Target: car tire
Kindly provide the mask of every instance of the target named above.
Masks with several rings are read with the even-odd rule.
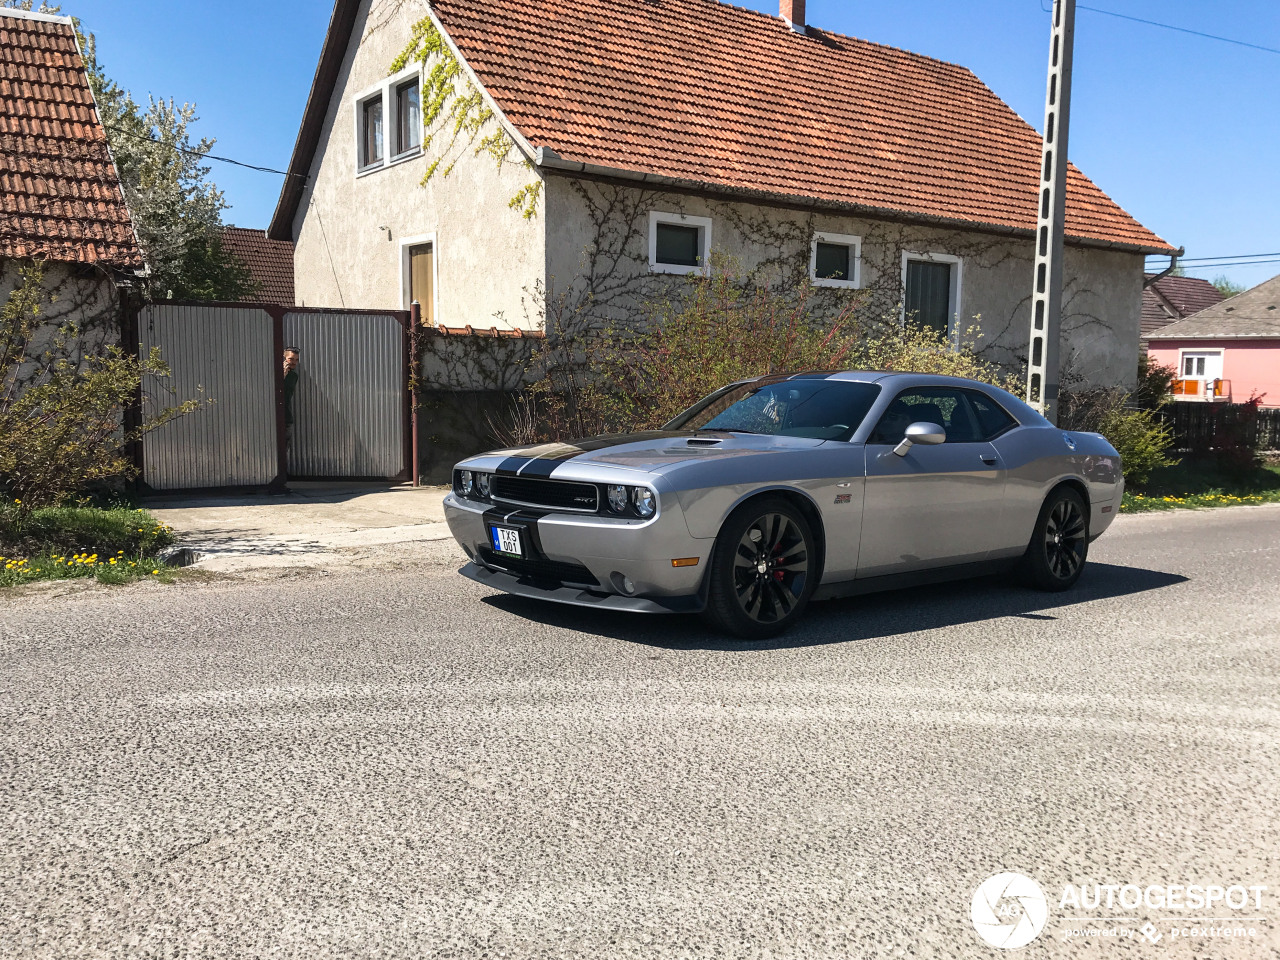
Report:
[[[723,524],[710,558],[707,607],[704,616],[715,628],[744,639],[761,640],[780,634],[800,618],[817,585],[816,580],[820,567],[815,536],[803,514],[784,498],[770,497],[755,500],[735,510]]]
[[[1040,510],[1031,540],[1023,557],[1022,572],[1027,584],[1041,590],[1057,592],[1071,588],[1082,574],[1088,553],[1088,509],[1082,496],[1073,487],[1061,486],[1052,491]]]

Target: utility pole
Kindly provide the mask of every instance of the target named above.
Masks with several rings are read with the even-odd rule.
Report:
[[[1072,0],[1054,0],[1047,86],[1035,258],[1027,392],[1027,401],[1051,421],[1056,423],[1059,391],[1060,341],[1063,286],[1063,257],[1070,107],[1076,2]]]

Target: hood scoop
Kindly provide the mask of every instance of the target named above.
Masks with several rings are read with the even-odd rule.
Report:
[[[687,439],[687,445],[693,447],[710,447],[718,445],[723,442],[723,438],[705,437],[694,436]]]

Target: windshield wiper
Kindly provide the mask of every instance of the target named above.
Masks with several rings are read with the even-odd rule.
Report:
[[[754,435],[758,435],[757,431],[748,430],[743,428],[723,427],[704,427],[702,428],[696,428],[695,432],[723,432],[749,434]]]

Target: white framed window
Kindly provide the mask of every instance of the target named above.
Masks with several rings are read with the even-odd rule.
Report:
[[[358,100],[356,108],[357,142],[357,172],[365,172],[382,166],[385,160],[385,106],[383,93],[380,89],[374,94]]]
[[[921,325],[935,329],[953,338],[958,335],[957,322],[962,310],[963,259],[957,256],[933,252],[903,252],[902,264],[903,316]]]
[[[416,66],[400,72],[357,95],[355,107],[356,168],[358,176],[420,155],[422,151],[423,123],[421,104],[421,72]]]
[[[814,287],[859,288],[860,283],[861,238],[857,236],[826,233],[816,233],[812,241],[809,275]]]
[[[1223,378],[1223,350],[1204,349],[1179,349],[1179,370],[1181,379],[1214,380]]]
[[[422,321],[429,326],[435,326],[438,318],[439,296],[438,272],[439,250],[435,233],[403,238],[400,242],[400,272],[403,308],[408,310],[415,299],[420,303]]]
[[[678,274],[699,273],[709,275],[712,226],[711,218],[655,211],[650,213],[649,236],[649,259],[651,272]]]
[[[420,77],[416,74],[396,84],[391,89],[391,99],[395,121],[394,153],[393,159],[403,158],[421,152],[423,136],[423,122],[421,108],[421,88]]]

